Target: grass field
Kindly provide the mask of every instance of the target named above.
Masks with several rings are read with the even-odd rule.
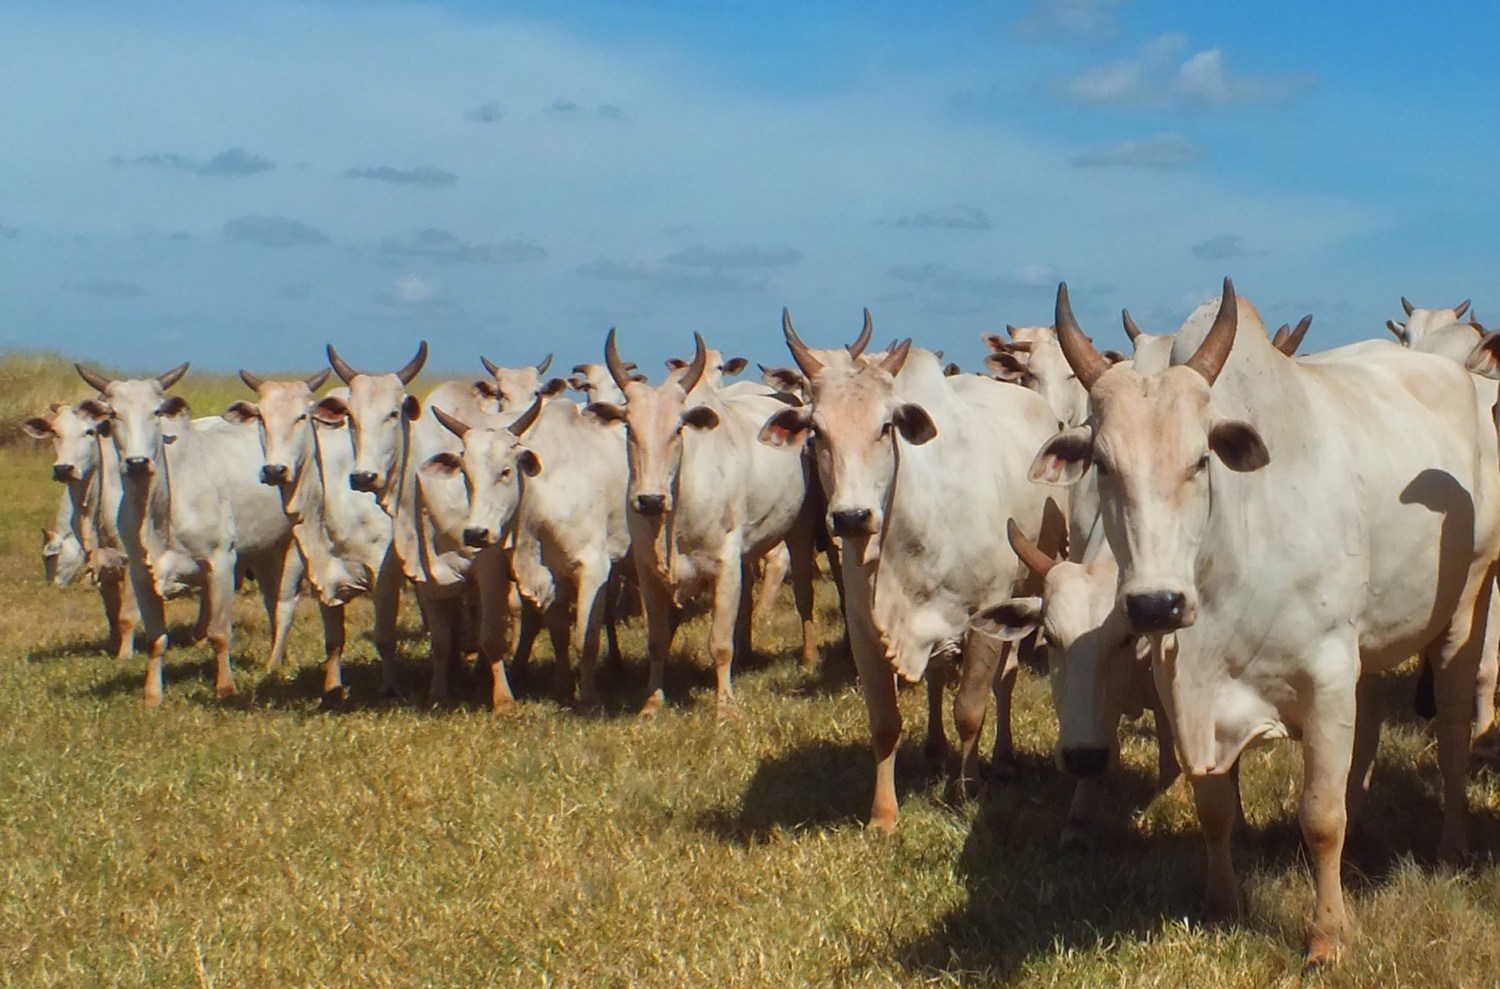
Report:
[[[742,719],[717,721],[702,618],[684,628],[669,682],[669,708],[652,724],[631,716],[645,681],[642,628],[626,629],[624,678],[605,679],[605,713],[581,718],[545,699],[551,665],[544,647],[522,684],[518,712],[495,718],[474,697],[447,709],[421,704],[426,666],[409,600],[402,646],[408,700],[379,703],[367,604],[352,605],[349,711],[318,714],[320,636],[314,608],[304,603],[292,648],[298,670],[288,678],[265,676],[266,622],[248,591],[239,603],[234,651],[241,697],[233,706],[214,702],[208,647],[178,643],[168,654],[166,704],[152,712],[139,704],[144,662],[106,659],[98,597],[87,585],[60,590],[42,584],[36,529],[51,517],[60,489],[48,480],[49,456],[23,440],[0,453],[0,846],[0,984],[11,986],[1123,986],[1494,986],[1500,974],[1500,784],[1483,772],[1471,784],[1475,863],[1458,873],[1433,867],[1440,813],[1435,761],[1423,724],[1410,715],[1410,676],[1390,676],[1382,698],[1390,716],[1364,830],[1349,851],[1345,874],[1359,936],[1338,969],[1303,975],[1300,962],[1312,890],[1294,820],[1299,749],[1287,744],[1247,756],[1243,784],[1250,828],[1237,847],[1250,910],[1243,924],[1212,928],[1197,920],[1203,857],[1189,802],[1177,790],[1151,800],[1153,744],[1144,728],[1130,733],[1115,793],[1120,819],[1086,852],[1057,848],[1071,784],[1049,761],[1055,730],[1044,680],[1024,672],[1017,695],[1021,777],[956,807],[944,801],[943,776],[921,760],[922,696],[904,692],[909,738],[902,752],[903,818],[898,836],[880,839],[861,828],[872,782],[862,706],[846,657],[830,651],[820,672],[798,672],[790,604],[757,637],[757,657],[737,671]],[[231,382],[190,379],[185,388],[201,416],[209,395],[236,395]],[[839,639],[832,592],[818,589],[824,646]],[[195,606],[178,601],[170,614],[185,633]]]

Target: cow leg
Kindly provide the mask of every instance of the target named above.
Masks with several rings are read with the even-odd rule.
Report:
[[[738,552],[720,562],[719,571],[716,579],[710,629],[710,651],[716,675],[716,709],[721,717],[737,711],[737,703],[733,693],[731,671],[734,649],[733,637],[740,617],[743,568]]]
[[[965,638],[953,711],[960,752],[958,790],[962,795],[971,796],[977,791],[980,771],[978,748],[988,706],[987,692],[997,687],[997,671],[1005,664],[1014,664],[1014,651],[1010,643],[1002,643],[992,637],[971,633]],[[1001,735],[1008,735],[1007,711],[1002,704],[997,717],[997,735],[994,773],[999,776],[1004,773],[1001,763]],[[1011,761],[1008,772],[1014,773],[1014,757],[1007,740],[1006,751]]]
[[[198,617],[195,622],[192,638],[193,643],[204,641],[209,634],[209,629],[212,619],[212,610],[206,589],[201,589],[198,595],[199,605]]]
[[[1348,926],[1341,881],[1341,860],[1347,823],[1346,801],[1349,788],[1359,706],[1355,684],[1314,681],[1311,686],[1303,739],[1304,778],[1299,815],[1305,843],[1312,859],[1316,896],[1307,957],[1308,965],[1336,960],[1347,936]],[[1338,647],[1349,653],[1348,666],[1356,664],[1353,647]],[[1461,744],[1466,755],[1468,738],[1466,732]],[[1473,698],[1470,690],[1466,706]]]
[[[1360,818],[1371,784],[1381,730],[1381,721],[1375,708],[1374,690],[1371,680],[1362,676],[1356,687],[1355,724],[1351,766],[1346,785],[1346,816],[1350,831],[1357,833],[1360,827]]]
[[[924,757],[929,761],[940,766],[947,756],[949,747],[945,732],[943,703],[945,689],[951,678],[951,657],[945,654],[934,657],[930,663],[925,678],[927,701],[927,730],[923,748]]]
[[[1494,587],[1493,573],[1472,573],[1433,660],[1438,765],[1443,780],[1444,814],[1439,853],[1444,862],[1459,863],[1467,853],[1467,771],[1473,740],[1476,692],[1484,682],[1484,667],[1494,661],[1482,655],[1485,650],[1494,648],[1490,624]],[[1485,703],[1480,703],[1480,717],[1485,717]]]
[[[163,671],[164,655],[168,641],[164,601],[156,591],[152,577],[145,567],[132,562],[128,576],[137,601],[146,638],[147,662],[143,695],[143,704],[147,707],[156,707],[161,704],[163,696]]]
[[[572,589],[565,585],[558,588],[557,595],[544,612],[544,618],[554,655],[554,696],[559,703],[568,705],[572,701],[574,690],[573,673],[572,669],[570,604],[573,598]]]
[[[790,566],[790,556],[788,544],[784,542],[769,551],[764,558],[763,570],[758,585],[752,617],[752,623],[762,624],[772,616],[781,587],[785,580]]]
[[[1157,691],[1154,680],[1147,669],[1144,676],[1147,704],[1153,715],[1154,726],[1157,739],[1158,757],[1158,791],[1164,791],[1174,783],[1182,772],[1176,756],[1174,733],[1168,715]]]
[[[206,637],[215,655],[215,692],[218,699],[223,700],[237,694],[230,662],[230,649],[232,630],[232,612],[235,589],[235,558],[230,554],[219,554],[209,563],[204,586],[204,606],[208,612]]]
[[[399,694],[399,682],[396,659],[400,594],[405,577],[394,551],[388,551],[379,568],[372,597],[374,616],[373,639],[380,659],[382,680],[381,695],[388,698]]]
[[[325,643],[324,683],[319,707],[324,710],[333,710],[343,703],[347,695],[342,679],[342,655],[346,640],[345,611],[343,606],[330,606],[319,601],[319,605]]]
[[[1473,732],[1475,753],[1489,759],[1500,757],[1500,730],[1496,724],[1496,696],[1497,682],[1500,678],[1500,594],[1492,589],[1476,686],[1476,714]]]
[[[666,586],[652,576],[648,576],[642,581],[641,589],[646,615],[649,663],[647,695],[640,712],[641,717],[653,717],[659,713],[664,703],[664,666],[676,631],[677,619],[674,606]]]
[[[1207,856],[1206,902],[1209,918],[1217,920],[1229,919],[1240,915],[1238,887],[1232,860],[1231,839],[1237,815],[1237,787],[1234,779],[1227,774],[1190,777],[1198,820],[1205,840]]]
[[[598,705],[596,670],[601,627],[610,595],[607,565],[581,568],[574,576],[576,591],[572,630],[572,647],[579,656],[580,675],[578,691],[578,705],[580,709],[587,709]]]
[[[788,540],[788,551],[794,601],[801,625],[802,639],[801,665],[803,669],[811,669],[816,667],[820,659],[815,621],[815,606],[814,585],[817,569],[815,550],[809,537],[803,536]]]
[[[1000,661],[996,663],[992,689],[997,708],[995,741],[992,752],[991,774],[998,779],[1013,779],[1019,770],[1015,753],[1012,729],[1013,696],[1019,669],[1018,654],[1014,643],[1005,642],[1000,647]]]
[[[108,649],[116,659],[129,659],[133,651],[133,637],[136,618],[134,599],[129,582],[125,575],[116,571],[99,576],[99,590],[104,608],[109,631]]]
[[[305,566],[303,559],[293,542],[289,539],[284,556],[261,583],[261,591],[272,633],[272,645],[267,664],[268,670],[275,670],[284,664]]]
[[[620,589],[615,579],[611,576],[598,596],[602,601],[604,630],[607,640],[607,665],[612,674],[620,674],[623,670],[623,656],[620,650],[616,626],[619,619]]]
[[[1086,845],[1089,836],[1094,830],[1105,790],[1104,777],[1091,777],[1076,780],[1060,842],[1063,847],[1076,847]]]
[[[429,702],[436,704],[447,704],[451,698],[449,674],[457,643],[458,626],[462,623],[465,602],[463,593],[450,593],[445,597],[439,597],[422,584],[418,584],[418,598],[427,600],[424,609],[428,622],[431,677],[429,688]]]
[[[894,673],[887,669],[862,670],[859,678],[871,725],[871,740],[875,764],[875,785],[868,827],[879,832],[892,833],[896,830],[899,812],[895,784],[895,763],[902,732],[901,716],[897,704]]]
[[[479,594],[479,661],[487,665],[491,679],[491,710],[495,713],[505,713],[514,709],[516,703],[505,668],[511,613],[511,593],[514,589],[504,555],[497,548],[489,548],[480,552],[473,561],[471,572]]]
[[[736,618],[733,629],[733,639],[732,654],[744,661],[751,656],[751,644],[753,601],[752,592],[756,582],[756,566],[747,558],[740,561],[740,576],[739,593],[736,609]]]
[[[515,650],[511,663],[512,671],[518,679],[528,667],[535,640],[542,628],[544,621],[542,611],[523,599],[515,644]]]

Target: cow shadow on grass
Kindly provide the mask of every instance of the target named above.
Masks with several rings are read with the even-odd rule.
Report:
[[[100,633],[67,640],[29,651],[25,656],[26,662],[33,664],[43,664],[56,661],[103,658],[113,660],[113,654],[109,647],[108,636],[101,631]],[[195,646],[195,626],[188,624],[171,626],[168,633],[169,649],[186,649]],[[141,650],[142,642],[139,634],[136,638],[136,656],[144,655]]]

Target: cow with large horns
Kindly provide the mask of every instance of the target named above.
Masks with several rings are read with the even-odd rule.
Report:
[[[877,777],[869,824],[877,830],[894,830],[897,818],[894,760],[902,729],[895,693],[896,679],[920,681],[934,658],[962,654],[960,685],[953,709],[960,737],[962,784],[977,778],[977,744],[991,688],[999,705],[995,759],[997,772],[1015,769],[1008,707],[1016,672],[1014,650],[990,636],[969,633],[971,616],[1016,594],[1028,576],[1003,536],[1006,517],[1016,516],[1031,537],[1060,543],[1063,513],[1047,494],[1026,483],[1026,470],[1035,449],[1056,425],[1056,416],[1038,395],[979,376],[945,377],[937,356],[903,341],[876,359],[826,360],[801,340],[784,311],[783,332],[794,360],[809,382],[810,406],[783,409],[767,419],[759,437],[768,445],[800,449],[811,437],[833,532],[841,537],[849,639],[869,714]]]
[[[144,702],[153,707],[162,701],[163,657],[167,641],[164,600],[194,582],[203,586],[207,616],[206,634],[216,658],[216,693],[222,698],[236,693],[230,664],[231,622],[237,565],[246,565],[255,573],[273,632],[268,667],[283,661],[304,567],[278,496],[259,482],[259,440],[255,429],[231,424],[217,417],[188,421],[186,400],[166,393],[189,369],[185,364],[152,379],[112,380],[76,364],[80,376],[100,392],[100,398],[82,402],[77,408],[99,424],[107,423],[123,477],[117,522],[147,640],[148,658]]]
[[[1422,652],[1433,666],[1436,683],[1438,756],[1445,794],[1441,852],[1453,858],[1465,849],[1465,781],[1477,676],[1485,650],[1494,646],[1488,620],[1500,531],[1500,473],[1493,425],[1462,370],[1449,361],[1371,341],[1292,361],[1273,347],[1255,310],[1226,279],[1222,299],[1199,308],[1175,338],[1171,366],[1155,373],[1106,366],[1073,317],[1065,284],[1059,288],[1056,324],[1064,353],[1090,394],[1091,420],[1046,441],[1033,466],[1033,478],[1048,483],[1075,483],[1091,465],[1098,473],[1103,529],[1119,565],[1117,600],[1131,630],[1152,640],[1153,671],[1194,796],[1209,856],[1208,903],[1214,913],[1236,912],[1239,900],[1228,844],[1236,813],[1231,769],[1248,745],[1300,735],[1305,750],[1300,820],[1313,860],[1317,896],[1307,958],[1314,963],[1334,959],[1349,934],[1339,864],[1349,812],[1363,801],[1380,727],[1363,695],[1373,674]]]
[[[606,363],[627,404],[591,403],[584,412],[602,421],[625,423],[629,476],[627,499],[632,547],[646,608],[651,669],[643,715],[654,715],[662,707],[664,666],[674,633],[673,608],[704,591],[713,595],[710,647],[717,678],[716,700],[722,714],[735,706],[731,677],[731,659],[749,649],[750,574],[759,558],[784,540],[790,550],[795,602],[802,621],[804,665],[816,663],[817,649],[813,619],[813,522],[807,510],[807,477],[804,462],[796,452],[768,449],[754,440],[760,425],[782,402],[764,395],[725,395],[701,383],[707,362],[705,341],[695,333],[695,355],[687,369],[656,387],[632,379],[620,355],[613,328],[606,339]]]
[[[484,356],[480,360],[491,377],[474,382],[473,388],[485,401],[485,412],[497,412],[513,417],[521,414],[539,398],[552,398],[562,393],[569,385],[568,380],[560,377],[543,378],[553,359],[553,355],[549,353],[537,365],[512,368],[499,366]]]

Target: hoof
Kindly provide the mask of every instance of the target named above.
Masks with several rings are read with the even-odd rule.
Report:
[[[1335,935],[1315,931],[1310,937],[1308,949],[1304,961],[1304,968],[1312,969],[1335,965],[1339,960],[1343,946],[1342,939]]]
[[[326,690],[320,696],[319,710],[326,712],[337,711],[344,707],[348,698],[347,689],[342,686]]]
[[[150,709],[160,708],[162,702],[162,695],[159,693],[148,693],[143,696],[143,707]]]
[[[586,697],[580,696],[572,705],[574,713],[584,716],[589,716],[601,713],[603,709],[602,704],[598,698],[593,696]]]
[[[737,722],[743,720],[743,713],[736,700],[731,699],[727,701],[719,701],[716,705],[716,715],[719,721],[732,721]]]
[[[643,719],[654,719],[662,710],[664,703],[664,699],[662,692],[658,691],[646,699],[639,712],[639,717]]]
[[[893,835],[897,830],[897,817],[894,812],[888,815],[872,816],[866,827],[866,832],[882,835]]]
[[[498,698],[492,699],[491,706],[492,713],[498,715],[506,715],[514,713],[517,708],[517,703],[513,696],[508,698]]]
[[[226,701],[232,699],[237,695],[237,691],[233,684],[216,686],[216,698],[220,701]]]

